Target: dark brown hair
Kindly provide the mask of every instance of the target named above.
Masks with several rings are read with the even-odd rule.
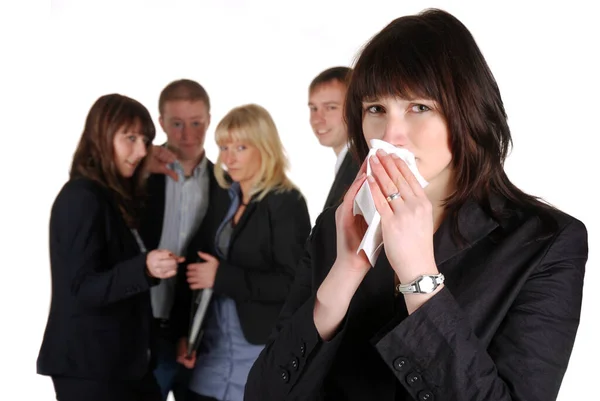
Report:
[[[350,81],[350,77],[352,72],[352,69],[342,66],[336,66],[323,71],[312,80],[309,87],[309,93],[312,93],[318,86],[335,81],[342,83],[343,85],[347,87]]]
[[[204,87],[195,81],[187,79],[181,79],[169,83],[162,91],[159,97],[159,112],[162,117],[165,103],[178,100],[195,101],[203,101],[207,107],[207,111],[210,112],[210,99]]]
[[[147,158],[144,158],[131,178],[124,178],[118,172],[114,162],[114,138],[118,131],[124,128],[137,128],[146,139],[146,148],[149,149],[155,136],[155,127],[149,112],[142,104],[135,100],[119,94],[109,94],[101,97],[93,104],[86,118],[85,127],[74,155],[70,172],[71,179],[83,177],[93,180],[112,192],[116,202],[128,226],[133,228],[137,226],[137,218],[144,190],[144,164]]]
[[[469,200],[475,200],[492,215],[499,218],[491,205],[491,197],[498,195],[521,207],[546,207],[535,197],[524,193],[511,183],[505,173],[503,165],[512,142],[506,114],[497,83],[471,33],[459,20],[447,12],[430,8],[417,15],[403,16],[393,21],[369,41],[363,49],[356,63],[345,101],[345,117],[348,128],[349,138],[354,155],[361,161],[367,156],[369,149],[362,130],[363,109],[362,101],[390,96],[408,99],[417,97],[435,101],[446,122],[449,131],[453,165],[456,179],[456,190],[445,202],[446,209],[456,220],[459,208]]]

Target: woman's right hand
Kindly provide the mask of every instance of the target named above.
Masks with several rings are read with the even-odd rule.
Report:
[[[356,179],[346,193],[343,202],[336,211],[336,240],[337,258],[318,290],[313,315],[315,326],[321,338],[326,341],[332,338],[347,312],[351,300],[371,266],[364,251],[356,252],[367,229],[367,225],[362,215],[354,216],[353,211],[354,200],[366,178],[366,159]]]
[[[346,270],[359,275],[364,275],[370,269],[370,264],[364,251],[359,253],[356,252],[368,227],[363,215],[353,215],[354,203],[356,196],[366,179],[366,166],[367,160],[365,160],[362,165],[355,180],[347,191],[344,197],[343,202],[337,209],[335,214],[336,228],[336,243],[337,255],[335,264],[343,265]]]
[[[166,279],[175,276],[177,272],[178,263],[184,262],[185,258],[177,256],[168,250],[159,250],[153,250],[147,254],[146,262],[148,275],[160,279]]]

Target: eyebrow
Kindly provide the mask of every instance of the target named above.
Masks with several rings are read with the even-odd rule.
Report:
[[[197,119],[204,120],[204,117],[202,116],[192,116],[187,119]],[[185,120],[185,118],[180,118],[182,117],[173,116],[175,117],[170,117],[171,120]]]
[[[325,101],[327,102],[323,102],[323,104],[327,105],[336,104],[334,105],[339,105],[342,103],[335,101]],[[310,106],[314,106],[315,104],[311,102],[309,102],[308,105]]]

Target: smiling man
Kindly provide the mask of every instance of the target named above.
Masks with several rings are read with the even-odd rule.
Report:
[[[335,167],[335,178],[325,203],[325,208],[339,205],[346,191],[356,177],[360,166],[348,151],[348,137],[346,125],[343,119],[343,105],[351,72],[350,68],[340,66],[327,69],[314,78],[309,87],[310,124],[321,145],[332,148],[337,156],[337,161]]]

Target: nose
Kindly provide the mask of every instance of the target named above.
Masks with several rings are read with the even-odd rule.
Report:
[[[325,121],[322,109],[312,110],[310,121],[311,119],[311,124],[315,125],[317,124],[324,123]]]
[[[145,143],[143,138],[140,138],[137,142],[136,140],[135,151],[136,159],[141,159],[147,155],[147,151]]]
[[[235,153],[230,150],[224,150],[222,153],[222,158],[225,165],[229,166],[235,162]]]
[[[188,126],[187,125],[183,125],[181,129],[181,135],[184,140],[188,138],[190,134],[190,130]]]
[[[385,126],[383,140],[396,146],[401,147],[406,145],[408,141],[408,131],[409,127],[405,118],[404,115],[391,113],[388,113]]]

